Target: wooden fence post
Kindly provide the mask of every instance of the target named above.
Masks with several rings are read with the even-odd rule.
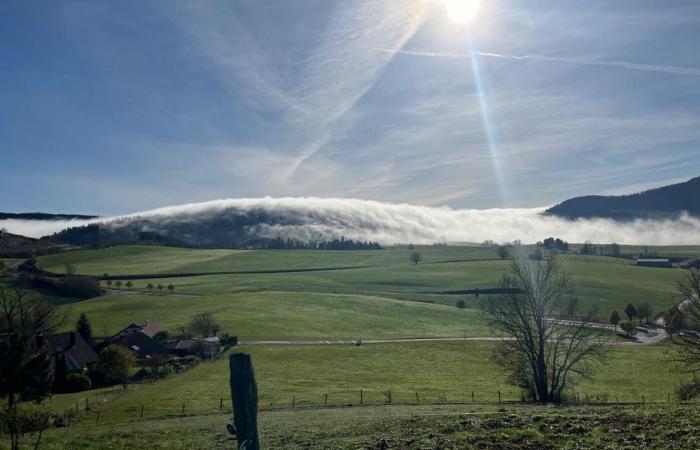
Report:
[[[500,405],[501,401],[501,392],[500,390],[496,392],[498,392],[498,402]]]
[[[257,421],[258,398],[254,372],[249,354],[235,353],[230,356],[229,364],[230,368],[230,383],[234,414],[234,430],[237,437],[239,449],[252,450],[260,450]]]
[[[326,405],[328,401],[328,393],[326,393],[324,397],[324,405]]]
[[[143,418],[144,410],[144,405],[142,405],[140,413],[140,417]],[[184,409],[183,410],[184,412]]]
[[[221,412],[223,409],[223,398],[220,398],[220,402],[219,409]]]
[[[96,422],[95,422],[96,424],[99,423],[99,419],[100,417],[101,411],[98,410],[96,418]]]
[[[360,403],[362,406],[363,402],[363,391],[361,387],[360,392]]]
[[[472,401],[472,403],[475,403],[475,394],[473,390],[471,393]]]
[[[419,396],[418,392],[415,393],[416,399],[416,403],[419,403]]]
[[[292,405],[294,408],[295,404],[295,396],[294,394],[292,401]]]

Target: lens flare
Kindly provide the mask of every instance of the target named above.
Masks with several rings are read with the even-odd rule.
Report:
[[[449,17],[453,22],[466,25],[474,19],[478,12],[481,4],[481,0],[446,0],[446,6]]]

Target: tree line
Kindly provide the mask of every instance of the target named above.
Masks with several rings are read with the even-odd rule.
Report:
[[[341,235],[341,238],[327,241],[316,242],[316,241],[307,242],[289,238],[285,239],[278,237],[270,241],[265,247],[269,249],[291,249],[314,250],[379,250],[383,248],[378,242],[368,241],[356,241],[352,239],[347,239]]]

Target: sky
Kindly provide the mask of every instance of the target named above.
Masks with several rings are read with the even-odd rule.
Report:
[[[483,0],[477,15],[467,26],[450,21],[443,0],[381,0],[71,1],[5,0],[0,3],[0,211],[120,214],[177,204],[225,198],[288,197],[338,197],[456,208],[529,208],[551,205],[577,195],[626,193],[700,176],[700,3],[696,0]]]

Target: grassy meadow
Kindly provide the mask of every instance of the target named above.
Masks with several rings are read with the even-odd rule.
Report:
[[[61,273],[69,263],[82,275],[119,277],[133,281],[134,289],[62,306],[68,330],[83,311],[90,318],[95,335],[109,336],[135,320],[150,318],[175,331],[197,313],[212,313],[225,331],[244,340],[358,340],[421,337],[479,337],[492,335],[476,306],[478,301],[488,301],[488,295],[459,294],[454,291],[494,288],[511,263],[498,259],[493,246],[445,246],[394,247],[379,251],[201,250],[128,245],[102,250],[73,251],[38,258],[43,269]],[[364,448],[386,439],[402,448],[464,448],[465,439],[476,439],[481,448],[502,448],[496,444],[505,442],[513,448],[546,447],[549,439],[544,423],[569,423],[557,439],[572,443],[571,426],[591,426],[581,407],[557,410],[534,408],[511,403],[501,405],[519,417],[487,426],[492,417],[505,415],[497,404],[499,390],[504,402],[519,402],[520,390],[508,384],[505,372],[490,359],[496,342],[467,341],[345,345],[243,345],[233,349],[253,355],[261,406],[260,427],[265,448]],[[45,448],[117,448],[146,446],[156,441],[168,448],[228,448],[232,444],[224,429],[230,407],[227,357],[128,391],[109,389],[54,396],[47,404],[58,412],[79,403],[81,418],[72,428],[47,431]],[[613,347],[593,377],[576,387],[580,398],[589,401],[656,404],[643,411],[630,410],[641,424],[664,409],[670,395],[685,376],[670,361],[671,344],[645,346],[632,344]],[[559,257],[575,285],[583,310],[595,306],[604,321],[613,309],[622,311],[628,303],[648,302],[657,313],[679,302],[676,285],[684,271],[636,267],[630,260],[569,254]],[[698,255],[698,247],[658,248],[658,254]],[[175,285],[174,293],[147,292],[146,284]],[[605,443],[606,419],[600,419],[593,443]],[[603,417],[624,414],[613,407],[592,407]],[[422,253],[423,261],[415,266],[407,259],[413,250]],[[489,444],[485,426],[500,430]],[[427,431],[431,428],[444,434],[444,440]],[[519,422],[528,424],[523,432],[515,429]],[[93,408],[83,411],[86,396]],[[454,306],[459,299],[465,302],[464,309]],[[468,421],[454,419],[465,413]]]

